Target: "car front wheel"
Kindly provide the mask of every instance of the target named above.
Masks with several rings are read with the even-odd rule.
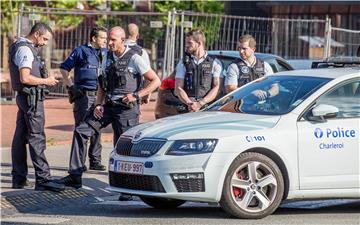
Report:
[[[273,213],[282,201],[284,190],[284,182],[282,174],[276,163],[266,156],[255,152],[241,153],[233,162],[227,173],[224,183],[220,205],[225,211],[234,216],[240,218],[257,219],[265,217]]]
[[[140,196],[140,199],[145,203],[150,206],[154,208],[161,209],[169,209],[176,208],[184,204],[187,201],[182,200],[170,199],[164,198],[152,197]]]

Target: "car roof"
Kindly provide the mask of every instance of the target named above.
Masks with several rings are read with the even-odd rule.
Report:
[[[348,75],[356,75],[360,76],[360,67],[348,67],[346,68],[334,68],[316,69],[300,70],[296,70],[280,72],[279,72],[273,75],[275,76],[279,75],[298,76],[308,76],[326,78],[331,78],[333,79]]]
[[[215,50],[208,51],[208,54],[211,55],[218,55],[230,57],[236,58],[240,58],[240,55],[238,51],[228,51],[216,50]],[[255,52],[255,57],[261,59],[273,58],[277,58],[282,59],[282,58],[276,55],[265,53],[261,53]]]

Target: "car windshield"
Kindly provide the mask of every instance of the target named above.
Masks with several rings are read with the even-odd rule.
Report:
[[[206,111],[222,111],[238,113],[269,115],[280,115],[288,113],[296,107],[312,93],[331,80],[327,78],[310,77],[300,76],[286,76],[282,75],[280,76],[267,76],[241,88],[225,96],[214,103],[207,108]]]

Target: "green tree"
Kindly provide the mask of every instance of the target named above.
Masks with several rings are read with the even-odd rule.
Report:
[[[15,27],[19,8],[21,3],[25,5],[29,5],[29,1],[22,1],[11,0],[7,1],[0,1],[1,9],[1,34],[14,33],[15,33],[16,25]]]
[[[42,17],[42,21],[47,22],[50,20],[55,22],[55,29],[64,28],[75,27],[81,23],[85,17],[81,16],[77,16],[69,14],[67,15],[47,14],[45,14],[47,15]],[[80,3],[76,0],[57,0],[55,1],[45,1],[46,5],[46,7],[62,9],[77,9],[78,3]]]
[[[131,4],[129,3],[124,2],[116,0],[107,0],[109,1],[103,0],[97,0],[93,2],[89,2],[89,5],[94,8],[97,9],[115,11],[134,11]],[[117,25],[122,24],[123,20],[119,17],[113,17],[115,16],[110,17],[106,15],[103,15],[97,19],[96,24],[99,25],[107,27],[112,27]]]

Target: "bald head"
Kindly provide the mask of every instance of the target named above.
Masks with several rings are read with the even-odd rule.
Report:
[[[130,23],[130,25],[129,23],[127,27],[128,31],[128,39],[130,39],[136,41],[139,37],[139,29],[137,25],[133,23]]]
[[[114,26],[116,27],[111,28],[109,32],[109,49],[112,51],[120,53],[124,51],[125,49],[125,43],[124,45],[125,37],[125,32],[123,28],[119,26]]]
[[[111,28],[109,32],[109,34],[113,34],[112,33],[117,36],[120,36],[125,38],[125,32],[123,28],[119,26],[114,26],[116,27]]]

